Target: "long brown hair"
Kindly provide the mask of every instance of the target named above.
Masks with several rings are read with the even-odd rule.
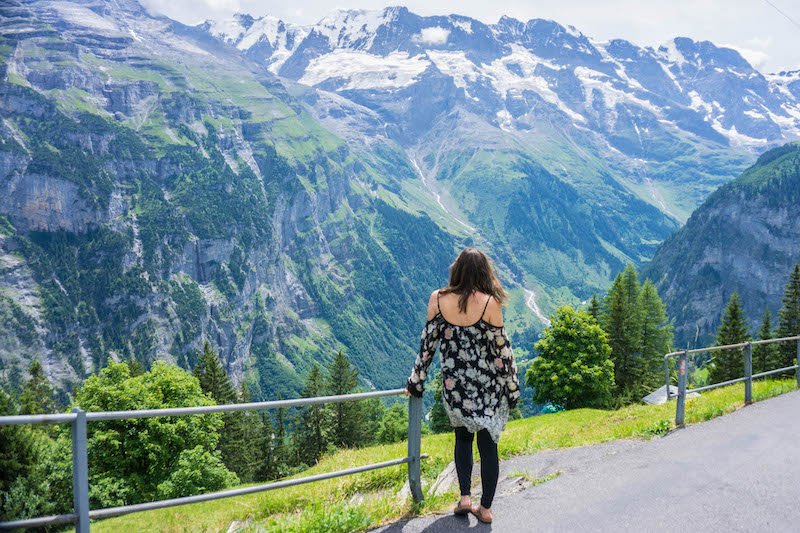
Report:
[[[507,296],[496,275],[494,267],[490,259],[481,251],[473,247],[466,247],[451,265],[449,271],[449,282],[448,286],[440,290],[440,294],[454,293],[459,295],[458,307],[461,313],[466,313],[468,299],[474,291],[479,291],[494,297],[502,305],[505,301]]]

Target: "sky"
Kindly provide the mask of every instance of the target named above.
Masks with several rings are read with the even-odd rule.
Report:
[[[550,18],[564,25],[572,25],[588,36],[600,40],[623,38],[640,45],[658,45],[676,36],[685,36],[737,49],[750,63],[763,72],[800,69],[800,0],[652,0],[648,2],[637,0],[507,0],[462,0],[458,2],[439,0],[410,0],[395,3],[375,0],[297,0],[279,2],[274,0],[139,0],[151,10],[188,24],[198,24],[209,18],[222,18],[240,12],[258,16],[270,14],[289,22],[301,24],[313,24],[336,8],[361,9],[380,9],[388,5],[403,5],[419,15],[444,15],[455,13],[472,17],[487,23],[495,23],[503,14],[523,20],[534,18]]]

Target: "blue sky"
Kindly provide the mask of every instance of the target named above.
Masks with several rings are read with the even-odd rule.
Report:
[[[496,22],[502,14],[525,20],[532,18],[549,18],[565,25],[573,25],[585,34],[601,40],[621,37],[642,45],[657,45],[675,36],[686,36],[736,48],[755,66],[765,72],[800,69],[800,0],[677,0],[644,2],[636,0],[493,0],[462,0],[458,2],[435,0],[412,0],[392,3],[370,0],[293,0],[289,3],[270,0],[140,0],[152,10],[189,24],[199,23],[206,19],[228,16],[235,12],[245,12],[255,16],[270,14],[291,22],[306,24],[314,23],[335,8],[379,9],[389,5],[404,5],[419,15],[434,15],[456,13],[473,17],[488,23]]]

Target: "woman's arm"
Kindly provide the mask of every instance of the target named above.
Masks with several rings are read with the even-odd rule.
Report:
[[[503,323],[502,307],[493,297],[487,306],[486,320],[495,327],[493,331],[493,340],[490,344],[494,357],[494,362],[498,372],[498,376],[511,408],[515,407],[519,401],[520,395],[518,371],[513,354],[510,341]]]
[[[438,324],[432,320],[438,313],[437,296],[437,290],[431,294],[428,304],[428,320],[422,332],[419,351],[413,368],[410,376],[407,382],[406,390],[415,396],[421,397],[424,391],[424,382],[427,376],[427,370],[433,358],[440,341]]]
[[[499,331],[495,334],[496,354],[495,364],[498,366],[498,376],[504,389],[510,408],[514,408],[518,404],[521,395],[519,385],[518,369],[513,355],[513,351],[504,326]]]

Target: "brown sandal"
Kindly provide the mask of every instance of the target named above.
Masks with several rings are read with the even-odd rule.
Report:
[[[480,510],[480,506],[473,504],[470,510],[472,514],[476,517],[479,522],[486,524],[491,524],[493,519],[494,518],[486,518]]]
[[[453,511],[453,514],[459,516],[465,516],[471,512],[472,510],[472,506],[461,506],[460,501],[455,507]]]

